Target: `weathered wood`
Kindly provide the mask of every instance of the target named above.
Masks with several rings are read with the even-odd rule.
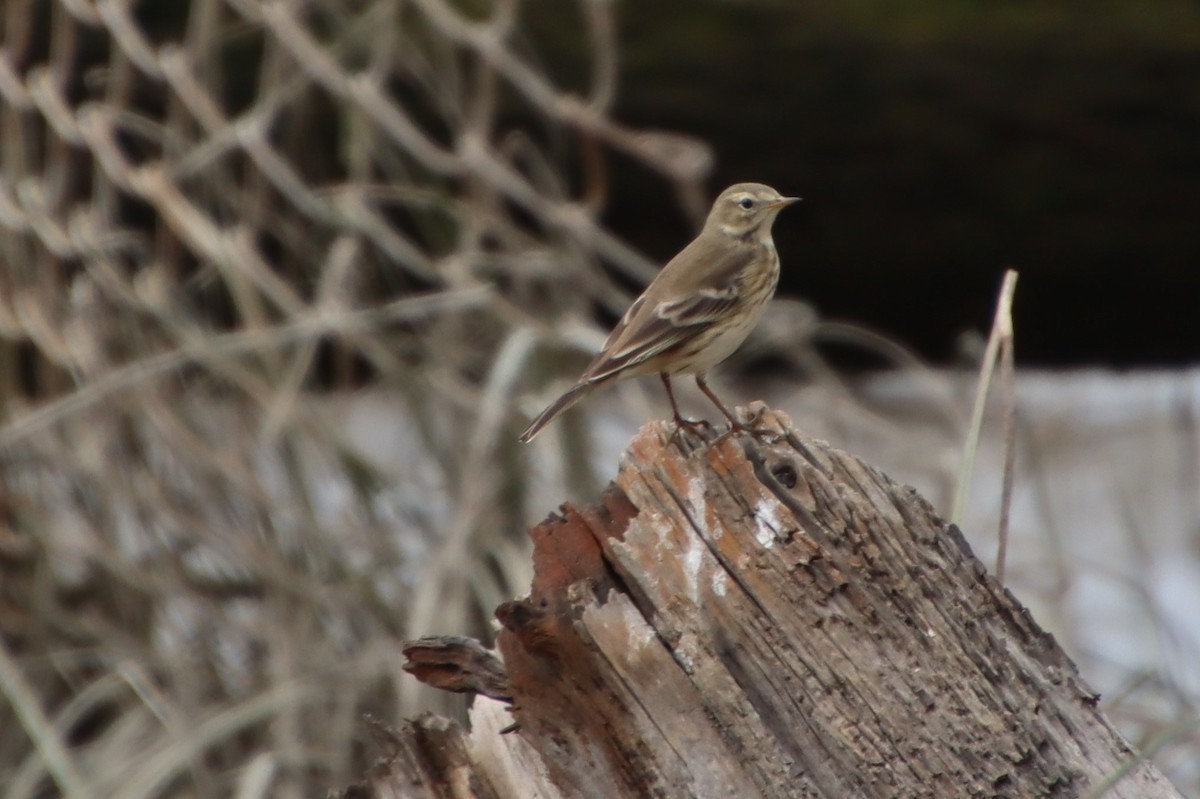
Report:
[[[338,799],[442,799],[446,797],[475,797],[479,799],[504,799],[511,794],[497,792],[482,769],[478,769],[470,751],[470,740],[457,722],[429,714],[407,721],[399,730],[376,729],[377,735],[386,741],[389,753],[380,759],[360,782],[347,787],[338,795]]]
[[[782,435],[772,444],[737,435],[707,442],[672,437],[669,423],[648,426],[626,452],[617,480],[594,508],[570,508],[533,529],[535,576],[529,598],[497,609],[504,629],[498,638],[520,731],[508,736],[472,734],[473,749],[497,755],[482,769],[491,784],[521,785],[521,768],[550,796],[546,775],[566,797],[1083,797],[1121,769],[1128,770],[1104,796],[1148,799],[1180,794],[1122,740],[1097,708],[1098,699],[1051,636],[984,570],[957,529],[941,520],[921,497],[854,458],[795,432],[784,415],[768,411],[761,422]]]
[[[431,636],[402,643],[401,650],[407,660],[403,668],[419,680],[436,688],[451,692],[476,694],[507,702],[512,701],[503,664],[494,654],[475,639],[458,636]]]

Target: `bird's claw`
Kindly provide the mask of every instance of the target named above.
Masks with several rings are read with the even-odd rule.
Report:
[[[694,434],[703,440],[703,431],[711,430],[712,426],[706,419],[694,420],[681,417],[675,417],[675,429],[669,439],[674,442],[683,430]]]
[[[766,444],[773,444],[783,439],[783,435],[775,430],[767,428],[757,428],[740,424],[732,425],[720,434],[711,444],[718,445],[726,438],[736,433],[740,434],[745,433]]]
[[[731,418],[729,427],[714,440],[712,444],[718,444],[735,433],[745,433],[767,444],[775,444],[784,437],[778,430],[756,426],[761,420],[766,408],[761,406],[744,422]]]

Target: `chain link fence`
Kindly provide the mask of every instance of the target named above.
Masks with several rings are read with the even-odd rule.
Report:
[[[703,144],[664,132],[629,129],[612,118],[616,62],[610,2],[569,1],[572,22],[553,33],[576,42],[578,85],[556,85],[517,1],[353,0],[313,3],[268,0],[8,0],[0,11],[0,629],[0,768],[7,796],[309,796],[356,779],[379,749],[364,737],[364,711],[390,722],[429,703],[399,671],[398,641],[430,631],[487,634],[492,607],[525,587],[526,476],[514,440],[526,415],[513,410],[514,397],[559,375],[529,373],[532,353],[593,346],[592,309],[620,310],[655,266],[598,222],[608,200],[606,158],[631,160],[694,216],[703,212],[711,156]],[[388,407],[351,419],[342,394],[371,385],[385,389]],[[398,429],[378,429],[389,415],[406,420]]]

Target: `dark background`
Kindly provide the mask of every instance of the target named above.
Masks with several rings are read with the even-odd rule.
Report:
[[[616,116],[632,126],[672,130],[706,139],[718,154],[712,192],[733,181],[758,180],[806,200],[777,221],[775,238],[785,263],[782,292],[813,302],[824,317],[854,320],[889,333],[937,362],[952,358],[960,332],[987,329],[1002,271],[1009,266],[1021,271],[1014,310],[1018,359],[1027,365],[1161,366],[1200,363],[1200,4],[1146,0],[1135,2],[834,2],[657,0],[619,3],[621,70]],[[616,161],[609,225],[658,257],[668,258],[692,233],[666,188]],[[570,31],[572,22],[550,3],[532,5],[532,24]],[[567,81],[581,40],[564,34],[548,58],[561,58]]]

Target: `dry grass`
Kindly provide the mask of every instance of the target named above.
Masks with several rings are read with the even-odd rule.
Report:
[[[621,309],[630,298],[609,276],[646,280],[654,265],[596,221],[606,202],[605,156],[619,152],[673,190],[686,214],[702,212],[711,157],[703,144],[662,132],[630,130],[612,119],[615,50],[609,2],[576,0],[583,84],[564,87],[542,68],[515,1],[361,0],[314,4],[205,0],[188,4],[11,0],[0,11],[0,689],[0,769],[8,797],[309,796],[358,778],[377,751],[361,720],[365,711],[390,723],[425,706],[455,712],[442,697],[424,694],[400,671],[399,641],[428,632],[488,635],[492,608],[527,585],[524,529],[565,495],[590,496],[613,467],[576,415],[564,419],[531,450],[514,442],[526,418],[597,341],[593,308]],[[816,319],[803,305],[781,303],[757,340],[760,351],[792,360],[834,402],[856,395],[810,344],[814,337],[851,338],[893,360],[926,388],[946,440],[962,441],[964,398],[885,337]],[[892,431],[894,422],[855,400],[843,418],[859,430]],[[958,467],[951,457],[930,467],[949,481]],[[644,388],[631,384],[613,395],[637,403]]]

